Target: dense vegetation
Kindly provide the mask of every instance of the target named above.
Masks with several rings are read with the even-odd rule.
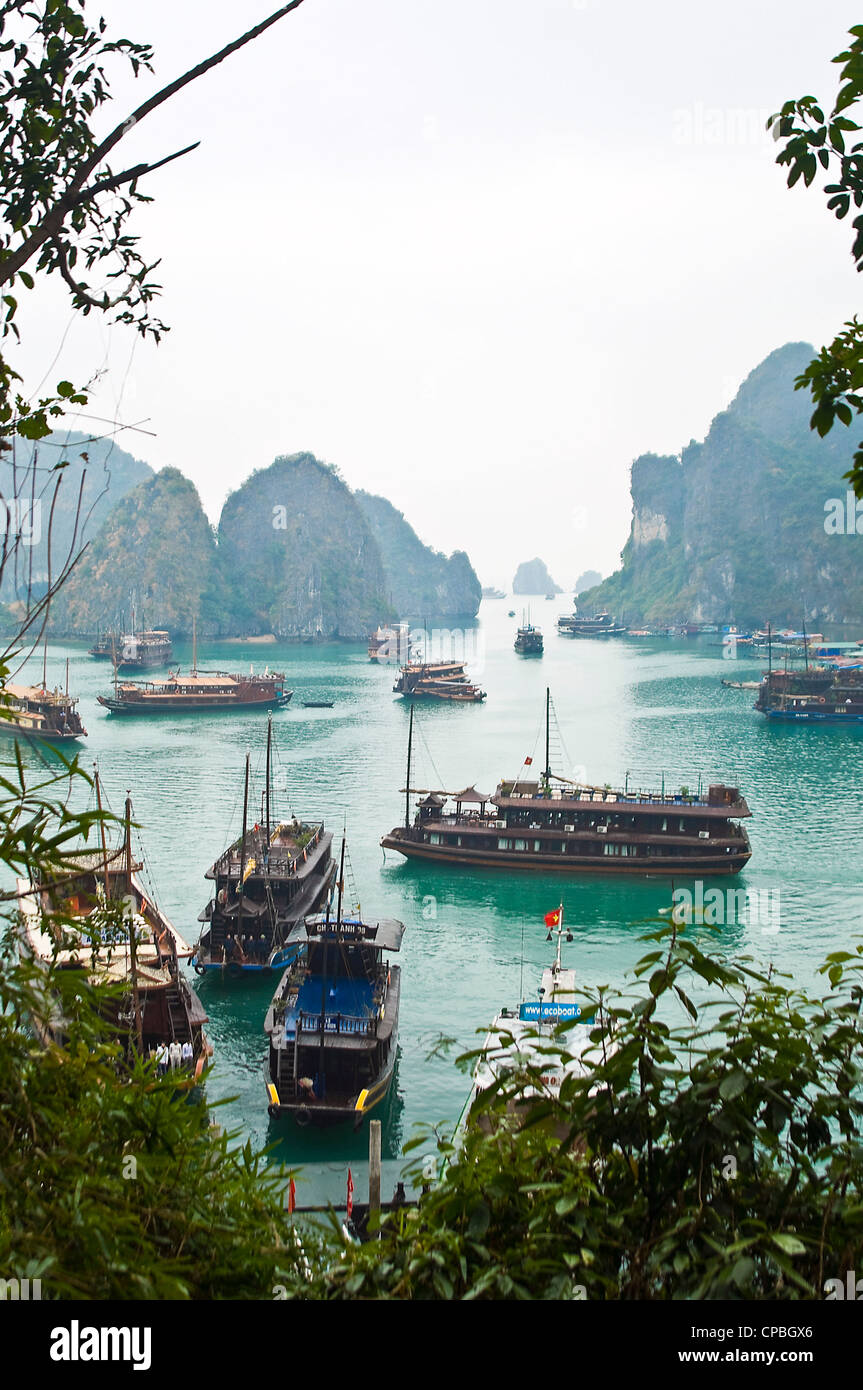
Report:
[[[257,470],[227,499],[214,537],[193,484],[174,468],[156,474],[127,455],[113,456],[103,442],[86,461],[84,518],[90,491],[107,487],[88,523],[88,549],[51,607],[51,632],[80,637],[130,621],[131,603],[150,624],[188,635],[195,615],[202,635],[276,635],[363,638],[380,623],[399,617],[475,616],[482,590],[468,558],[462,551],[447,557],[424,546],[402,515],[384,499],[350,491],[334,468],[305,453],[278,459],[267,469]],[[80,479],[82,467],[77,463],[74,477],[63,478],[69,493]],[[36,573],[37,557],[21,581]]]
[[[52,632],[87,634],[103,628],[117,629],[121,612],[129,624],[131,604],[136,605],[136,621],[178,632],[190,632],[193,616],[201,617],[205,595],[210,597],[208,617],[213,624],[218,623],[222,588],[217,570],[215,541],[194,485],[175,469],[165,468],[136,487],[118,502],[51,606]]]
[[[462,1147],[437,1139],[446,1173],[418,1206],[386,1222],[380,1241],[348,1252],[313,1282],[312,1295],[320,1298],[725,1299],[787,1300],[824,1297],[830,1279],[843,1280],[863,1256],[863,1021],[863,946],[827,957],[828,997],[812,1000],[771,968],[761,969],[747,958],[726,962],[670,925],[650,934],[651,948],[636,969],[640,985],[623,996],[609,990],[583,996],[595,1019],[592,1076],[565,1076],[558,1100],[544,1087],[538,1065],[510,1075],[487,1093],[481,1108],[498,1116],[493,1134],[469,1128]],[[505,1102],[522,1094],[528,1084],[540,1093],[517,1132],[499,1119]],[[566,1052],[565,1024],[544,1042],[544,1070]]]
[[[812,348],[801,342],[775,351],[748,376],[729,408],[715,418],[703,443],[691,442],[678,457],[640,456],[632,465],[633,522],[620,570],[598,587],[578,596],[583,610],[603,606],[632,622],[732,621],[747,627],[771,622],[793,626],[857,622],[863,607],[863,555],[852,514],[850,525],[839,534],[824,529],[831,498],[845,504],[847,485],[840,480],[851,459],[848,441],[836,435],[821,440],[809,430],[807,401],[794,389],[794,379],[811,356]]]

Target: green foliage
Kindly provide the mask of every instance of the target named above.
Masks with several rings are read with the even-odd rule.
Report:
[[[851,44],[832,60],[841,66],[840,87],[832,109],[827,115],[815,97],[809,95],[787,102],[767,122],[784,145],[775,162],[788,168],[788,188],[801,181],[810,187],[820,168],[833,174],[834,181],[824,185],[828,208],[839,221],[863,206],[863,141],[855,138],[862,126],[851,115],[863,97],[863,24],[850,28]],[[823,438],[837,420],[848,427],[863,411],[863,329],[855,315],[799,376],[795,387],[808,389],[816,406],[810,424]],[[863,268],[863,212],[852,218],[853,233],[852,254],[858,272]],[[852,468],[846,475],[858,496],[863,496],[863,442],[855,452]]]
[[[748,956],[726,962],[679,933],[673,922],[651,932],[631,990],[585,992],[581,1010],[595,1014],[591,1076],[565,1075],[558,1098],[545,1092],[538,1065],[503,1077],[480,1098],[486,1124],[471,1123],[460,1148],[444,1137],[436,1141],[447,1170],[416,1208],[385,1222],[380,1241],[347,1252],[311,1285],[311,1296],[385,1298],[794,1299],[820,1297],[826,1280],[854,1267],[863,1252],[863,1071],[863,948],[830,954],[824,966],[832,992],[813,1000],[771,968],[759,968]],[[567,1058],[565,1024],[544,1039],[544,1065]],[[521,1102],[522,1126],[514,1129],[506,1111]]]
[[[43,1298],[109,1299],[142,1298],[273,1298],[275,1285],[298,1286],[301,1250],[282,1211],[281,1177],[267,1171],[264,1158],[211,1127],[205,1106],[182,1074],[157,1077],[151,1063],[128,1058],[103,1021],[120,987],[89,984],[84,970],[44,968],[17,956],[18,918],[16,890],[0,893],[0,917],[5,925],[0,958],[0,1272],[6,1278],[40,1278]],[[62,875],[81,843],[99,843],[98,824],[114,821],[107,813],[71,810],[77,785],[90,779],[72,762],[29,786],[19,754],[11,767],[0,768],[0,859],[6,879],[38,873],[45,882]],[[63,1017],[64,1044],[41,1043],[47,1019]],[[315,1238],[306,1236],[306,1254],[317,1258]],[[112,927],[107,909],[102,924],[109,935]],[[60,912],[53,925],[65,924]]]

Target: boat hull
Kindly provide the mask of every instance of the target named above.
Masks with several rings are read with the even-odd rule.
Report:
[[[31,728],[12,724],[3,720],[0,724],[0,734],[15,738],[24,738],[31,742],[58,744],[64,744],[78,742],[88,737],[85,728],[76,733],[37,731]]]
[[[742,871],[751,856],[749,845],[733,855],[708,854],[688,856],[623,857],[617,858],[596,854],[579,856],[526,851],[522,852],[481,850],[433,845],[391,834],[380,841],[383,850],[392,849],[408,858],[449,865],[461,865],[479,868],[571,873],[626,874],[630,876],[731,875]]]
[[[760,709],[758,705],[754,706],[769,719],[782,722],[797,723],[803,722],[816,723],[851,724],[863,723],[863,713],[845,713],[784,710]]]
[[[385,1070],[372,1086],[361,1092],[357,1097],[340,1104],[330,1104],[325,1101],[306,1102],[298,1098],[278,1099],[278,1093],[266,1067],[264,1072],[269,1114],[271,1119],[290,1117],[301,1127],[309,1126],[326,1127],[350,1122],[356,1127],[360,1126],[365,1117],[385,1100],[388,1095],[394,1071],[397,1037],[393,1036],[392,1051]]]
[[[181,697],[168,697],[157,702],[135,701],[122,701],[104,696],[97,696],[98,702],[112,714],[131,715],[150,715],[185,713],[218,712],[241,709],[245,710],[252,709],[271,710],[286,707],[292,698],[293,691],[266,700],[242,701],[223,699],[202,702],[198,697],[192,696],[185,700]]]

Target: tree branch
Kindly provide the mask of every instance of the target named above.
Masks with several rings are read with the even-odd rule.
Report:
[[[139,164],[121,173],[106,178],[82,190],[72,198],[70,207],[74,207],[104,191],[112,190],[127,182],[131,182],[199,147],[201,141],[197,141],[192,144],[152,164]]]
[[[100,299],[95,298],[84,285],[76,281],[72,275],[68,265],[67,254],[60,240],[54,239],[52,243],[57,256],[58,268],[62,277],[78,299],[94,308],[102,310],[108,310],[123,302],[127,297],[127,291],[122,291],[114,300],[108,300],[107,293]]]
[[[107,154],[134,125],[184,87],[201,76],[257,37],[301,4],[304,0],[291,0],[266,19],[176,79],[144,102],[106,137],[82,164],[64,193],[48,211],[21,245],[0,262],[0,284],[10,281],[47,240],[57,236],[66,215],[78,202],[86,180]]]

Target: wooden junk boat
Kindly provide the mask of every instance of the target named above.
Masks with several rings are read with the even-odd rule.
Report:
[[[173,650],[170,635],[167,631],[157,630],[146,630],[124,635],[117,650],[116,661],[117,669],[137,671],[166,665],[172,660]]]
[[[116,682],[112,696],[97,696],[99,703],[112,714],[137,715],[197,711],[220,711],[232,709],[265,709],[282,708],[288,704],[294,692],[285,689],[284,673],[265,673],[261,676],[193,671],[183,676],[178,670],[162,682]]]
[[[141,1056],[174,1042],[191,1045],[193,1059],[186,1065],[198,1077],[213,1051],[203,1030],[208,1018],[198,996],[181,973],[178,962],[191,956],[191,949],[170,921],[146,894],[138,877],[143,866],[133,858],[131,839],[131,800],[126,798],[125,841],[119,848],[108,848],[103,829],[101,850],[75,852],[64,859],[68,870],[48,881],[19,879],[17,886],[21,921],[19,942],[22,953],[46,968],[85,974],[91,983],[122,986],[107,1003],[105,1016],[115,1037]],[[49,1024],[36,1024],[43,1043],[63,1041],[67,1027],[58,1007]],[[97,773],[96,792],[100,797]]]
[[[419,698],[471,703],[480,702],[486,698],[486,693],[470,681],[466,673],[464,662],[443,661],[430,663],[413,663],[403,666],[393,687],[393,691],[412,699]]]
[[[863,653],[858,646],[853,656],[846,644],[841,644],[841,653],[833,657],[824,656],[817,664],[810,660],[809,647],[812,637],[803,632],[804,666],[789,670],[787,656],[783,668],[772,668],[772,647],[774,636],[768,627],[768,671],[764,673],[760,682],[754,708],[774,721],[849,723],[863,722]]]
[[[214,894],[198,917],[203,925],[192,963],[197,974],[215,970],[236,976],[264,970],[283,969],[296,952],[288,943],[293,929],[305,916],[318,912],[329,895],[336,868],[331,853],[332,834],[325,831],[323,822],[270,821],[272,723],[268,725],[265,798],[262,824],[248,825],[249,791],[249,755],[246,759],[242,833],[207,871],[205,877],[214,882]]]
[[[88,655],[94,658],[102,660],[115,660],[122,646],[123,639],[118,639],[112,631],[104,632],[99,631],[94,644],[88,650]]]
[[[431,791],[419,802],[413,822],[410,815],[411,780],[410,775],[413,709],[409,731],[404,823],[382,838],[380,846],[423,861],[491,868],[639,874],[728,874],[740,872],[752,855],[746,829],[735,822],[752,814],[738,789],[719,783],[709,786],[706,796],[682,788],[675,793],[658,790],[620,790],[571,782],[553,774],[549,765],[550,694],[546,694],[546,767],[538,782],[521,779],[501,782],[493,794],[482,794],[471,786],[458,793]]]
[[[98,702],[111,713],[127,715],[211,711],[238,709],[270,709],[285,707],[289,702],[294,692],[285,688],[285,674],[266,671],[261,675],[254,675],[250,667],[249,675],[202,671],[197,669],[197,646],[196,635],[193,639],[193,655],[191,671],[183,676],[178,669],[162,681],[120,681],[115,667],[114,691],[111,696],[97,696]]]
[[[841,661],[829,666],[813,666],[805,670],[787,671],[776,669],[765,674],[760,682],[754,708],[772,720],[794,722],[800,721],[842,723],[863,722],[863,661],[857,663]]]
[[[543,639],[541,630],[527,621],[518,630],[514,645],[514,649],[519,655],[543,655]]]
[[[574,614],[558,617],[557,627],[560,635],[572,637],[588,637],[599,638],[625,635],[626,627],[617,623],[615,618],[606,612],[591,616]]]
[[[65,692],[57,687],[50,691],[47,687],[44,665],[42,686],[25,686],[12,683],[5,684],[0,691],[0,732],[23,737],[41,739],[51,743],[64,743],[87,737],[87,732],[77,711],[78,700],[68,694],[68,663],[67,659]]]
[[[280,982],[263,1027],[270,1041],[265,1077],[269,1116],[291,1115],[301,1124],[326,1124],[350,1119],[356,1124],[387,1096],[396,1059],[400,992],[400,966],[387,963],[386,954],[399,952],[404,932],[403,923],[393,920],[366,922],[359,915],[343,916],[344,850],[343,841],[337,908],[295,924],[287,940],[295,956]]]

